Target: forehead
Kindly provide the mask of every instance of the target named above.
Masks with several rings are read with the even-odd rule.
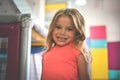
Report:
[[[74,26],[74,24],[73,20],[70,16],[62,15],[63,16],[58,16],[56,20],[57,25],[58,24],[69,25]]]
[[[72,21],[72,17],[67,15],[59,15],[56,19],[57,22],[59,19],[63,19],[64,18],[68,19]]]

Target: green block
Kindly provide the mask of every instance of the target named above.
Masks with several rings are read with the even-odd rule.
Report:
[[[90,47],[93,48],[107,48],[107,43],[106,39],[91,39],[90,42]]]
[[[120,70],[109,70],[109,80],[120,80]]]

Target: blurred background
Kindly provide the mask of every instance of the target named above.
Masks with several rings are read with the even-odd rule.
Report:
[[[56,11],[62,8],[74,8],[78,9],[83,16],[84,16],[86,24],[86,33],[87,37],[86,42],[92,53],[93,59],[91,66],[91,68],[92,80],[120,80],[120,57],[119,59],[120,53],[120,7],[119,9],[120,0],[0,0],[0,15],[7,15],[26,14],[31,14],[32,18],[31,18],[34,23],[37,24],[37,25],[33,27],[32,31],[32,35],[31,54],[33,54],[38,53],[43,51],[44,49],[44,45],[45,39],[49,25]]]

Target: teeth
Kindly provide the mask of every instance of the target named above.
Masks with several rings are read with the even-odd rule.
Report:
[[[65,41],[67,39],[65,38],[58,38],[59,41]]]

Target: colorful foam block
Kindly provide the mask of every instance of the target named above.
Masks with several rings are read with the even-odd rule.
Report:
[[[46,51],[46,47],[38,46],[33,46],[35,47],[31,47],[31,54],[39,53],[44,51],[45,49]]]
[[[120,70],[109,70],[109,80],[120,80]]]
[[[93,48],[107,48],[107,43],[106,39],[91,39],[90,42],[90,47]]]
[[[107,48],[91,48],[92,55],[93,59],[91,66],[92,78],[92,80],[105,80],[103,79],[107,80],[108,78],[108,57]]]
[[[88,36],[86,39],[86,43],[89,48],[90,48],[90,38]]]
[[[116,69],[120,70],[120,42],[108,42],[108,49],[109,57],[108,55],[109,59],[109,69]]]
[[[93,39],[106,39],[106,26],[104,25],[97,25],[95,26],[90,26],[90,38]]]
[[[50,4],[46,4],[45,6],[45,10],[53,10],[57,9],[66,8],[67,4],[66,6],[66,3],[54,3]]]

